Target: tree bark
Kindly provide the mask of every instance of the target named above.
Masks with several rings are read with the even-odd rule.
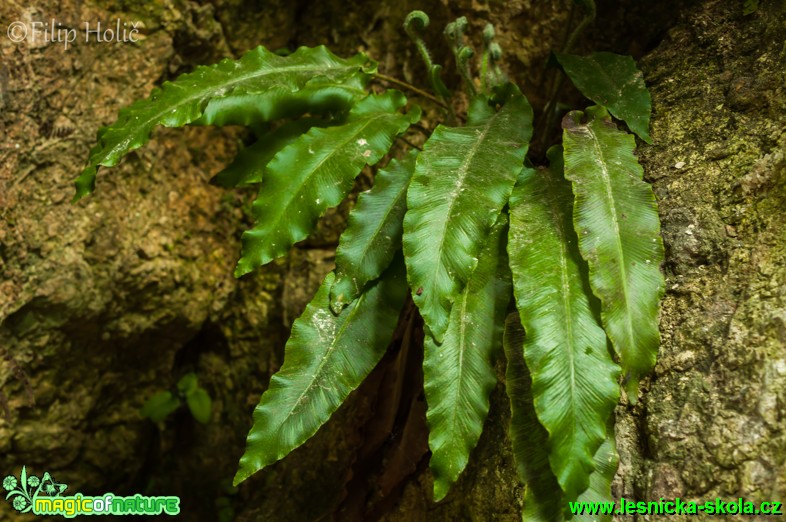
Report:
[[[22,465],[40,476],[46,470],[74,492],[181,495],[185,520],[216,520],[221,506],[231,505],[240,520],[312,521],[338,510],[378,390],[363,387],[310,442],[234,491],[227,487],[244,446],[252,411],[271,373],[280,366],[287,332],[332,264],[332,254],[348,205],[327,216],[317,233],[285,258],[238,282],[231,277],[252,193],[220,191],[206,181],[231,158],[245,134],[235,129],[165,130],[115,168],[101,171],[96,194],[81,204],[70,205],[71,187],[100,126],[113,122],[119,108],[148,93],[153,85],[200,64],[239,54],[260,43],[272,49],[323,44],[345,56],[362,49],[380,62],[380,71],[424,87],[426,74],[400,24],[410,9],[421,9],[433,16],[429,42],[439,63],[449,62],[440,31],[453,17],[467,15],[476,45],[486,20],[494,23],[506,57],[506,68],[539,110],[546,104],[553,73],[544,68],[549,52],[563,45],[571,19],[571,2],[381,1],[348,5],[344,2],[214,0],[202,4],[185,0],[97,2],[43,0],[34,8],[17,1],[0,4],[1,20],[50,21],[79,27],[85,22],[143,22],[144,40],[136,44],[33,41],[13,42],[0,33],[0,129],[5,137],[0,147],[0,395],[8,414],[0,418],[0,472],[17,474]],[[613,487],[615,496],[644,501],[662,498],[786,500],[786,123],[786,19],[781,1],[762,0],[754,13],[744,16],[741,1],[705,0],[698,2],[598,2],[599,20],[576,51],[612,50],[638,57],[653,98],[652,146],[641,145],[638,154],[659,201],[667,259],[659,362],[637,405],[621,404],[616,413],[621,464]],[[523,491],[517,480],[507,435],[508,403],[501,385],[493,394],[490,418],[469,466],[446,500],[433,504],[430,475],[423,459],[402,470],[381,520],[519,520]],[[210,424],[198,425],[183,408],[158,427],[138,414],[145,400],[193,370],[215,404]],[[10,505],[0,501],[0,519],[11,514]]]

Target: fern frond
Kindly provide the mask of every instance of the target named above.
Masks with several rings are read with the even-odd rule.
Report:
[[[406,104],[406,98],[399,91],[389,90],[382,94],[369,96],[356,104],[343,125],[325,128],[313,128],[280,151],[266,167],[266,175],[261,185],[259,195],[251,208],[257,224],[243,234],[243,255],[236,266],[235,275],[239,277],[287,253],[293,244],[306,238],[313,230],[319,217],[329,208],[336,206],[347,196],[352,187],[353,181],[365,165],[372,165],[379,161],[390,148],[395,137],[420,119],[420,110],[416,105],[405,115],[398,110]]]
[[[632,57],[605,52],[598,52],[585,57],[558,53],[556,57],[565,72],[582,94],[597,104],[605,106],[614,117],[626,122],[631,131],[638,135],[644,141],[651,144],[652,140],[649,134],[649,125],[651,109],[651,98],[641,73]]]
[[[650,185],[643,181],[643,171],[634,154],[635,141],[633,136],[618,130],[602,107],[587,109],[587,121],[582,121],[584,114],[578,111],[570,112],[563,121],[563,137],[566,178],[572,182],[575,196],[574,223],[582,256],[589,263],[591,291],[601,300],[603,325],[618,355],[627,380],[626,389],[631,400],[635,402],[639,380],[650,372],[655,364],[659,343],[658,319],[660,298],[664,292],[665,282],[659,266],[665,259],[656,202]]]
[[[393,263],[380,280],[365,290],[361,296],[336,317],[329,308],[329,292],[334,280],[334,273],[328,274],[314,298],[302,315],[293,325],[291,336],[286,346],[284,363],[279,371],[274,375],[254,412],[254,423],[248,435],[247,446],[234,481],[236,485],[263,468],[281,459],[306,441],[322,426],[381,359],[389,343],[406,296],[406,288],[403,263],[400,259]]]
[[[463,290],[454,303],[443,343],[438,345],[431,336],[426,336],[424,350],[424,389],[428,406],[429,444],[432,453],[430,464],[434,477],[434,497],[436,501],[442,500],[467,464],[470,453],[479,440],[489,409],[489,395],[497,382],[493,361],[500,339],[494,330],[504,319],[510,298],[509,280],[500,278],[500,272],[506,270],[505,237],[507,229],[507,217],[502,213],[490,233],[477,265]]]
[[[506,378],[506,387],[511,409],[510,435],[518,475],[525,487],[524,508],[522,514],[522,522],[562,522],[567,520],[593,522],[609,522],[612,515],[585,515],[570,517],[567,501],[553,472],[548,457],[548,432],[538,420],[533,401],[532,380],[523,357],[525,334],[517,313],[511,313],[505,322],[504,348],[507,361]],[[607,436],[594,455],[594,470],[589,478],[589,487],[578,496],[577,502],[614,502],[610,487],[618,466],[618,459],[615,447],[613,423],[611,419],[606,429]]]
[[[364,87],[377,65],[361,53],[350,59],[339,59],[323,46],[312,48],[302,47],[288,57],[281,57],[260,46],[236,61],[225,60],[215,65],[198,67],[194,72],[182,75],[172,82],[166,82],[159,88],[154,89],[149,97],[121,110],[116,122],[98,131],[98,144],[91,150],[87,166],[76,181],[75,201],[92,192],[98,168],[115,166],[123,156],[145,144],[156,126],[178,127],[192,123],[221,125],[228,124],[249,124],[295,116],[309,112],[344,110],[355,100],[365,95]]]
[[[403,241],[410,285],[414,299],[432,336],[440,344],[448,327],[451,306],[477,264],[477,258],[498,215],[507,202],[523,163],[532,131],[532,109],[524,96],[515,93],[498,112],[489,103],[488,98],[478,97],[473,100],[469,110],[467,127],[455,128],[440,125],[433,133],[418,156],[415,173],[408,192]]]
[[[526,335],[523,346],[525,360],[532,378],[532,393],[538,418],[548,432],[548,454],[552,469],[567,499],[573,501],[586,488],[594,467],[593,456],[606,437],[606,423],[619,398],[619,367],[613,362],[608,348],[606,335],[592,308],[585,264],[580,255],[572,221],[573,196],[570,183],[562,177],[562,149],[554,146],[549,152],[550,169],[524,169],[510,199],[511,224],[508,247],[517,306]]]
[[[290,144],[313,127],[327,127],[336,123],[331,120],[326,120],[322,118],[305,117],[293,121],[289,121],[259,137],[256,142],[238,152],[231,164],[214,176],[210,181],[215,185],[225,188],[243,187],[259,183],[263,180],[267,165],[275,156],[278,152]]]
[[[373,188],[368,192],[360,195],[356,205],[349,216],[347,228],[341,236],[336,253],[336,279],[331,289],[331,306],[336,314],[358,296],[367,282],[376,279],[388,266],[396,252],[400,250],[404,215],[406,211],[406,192],[414,170],[417,151],[411,151],[402,161],[392,160],[390,164],[376,174]]]

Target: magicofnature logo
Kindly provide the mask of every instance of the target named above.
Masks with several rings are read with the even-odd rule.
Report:
[[[101,496],[85,496],[79,493],[72,496],[62,496],[68,485],[56,482],[50,473],[46,472],[40,477],[28,473],[24,465],[19,476],[9,475],[4,478],[2,484],[7,493],[6,500],[10,501],[14,509],[21,513],[31,512],[36,515],[61,515],[67,518],[73,518],[79,515],[178,515],[180,511],[180,499],[176,496],[144,496],[139,494],[123,497],[108,493]]]

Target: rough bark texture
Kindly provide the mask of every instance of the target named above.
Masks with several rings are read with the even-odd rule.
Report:
[[[545,103],[543,68],[548,52],[563,42],[571,2],[386,1],[357,3],[220,0],[200,4],[183,0],[92,2],[42,0],[33,8],[18,0],[0,4],[0,20],[81,22],[143,21],[145,40],[138,44],[78,43],[13,42],[0,35],[0,273],[0,382],[10,415],[0,419],[0,472],[16,472],[24,464],[35,472],[49,471],[72,492],[176,494],[183,498],[184,520],[217,520],[217,506],[228,501],[239,513],[238,520],[314,521],[337,507],[364,421],[373,413],[372,390],[361,390],[314,439],[282,462],[252,478],[237,494],[226,488],[244,444],[252,410],[272,371],[280,365],[287,330],[328,270],[345,208],[327,218],[318,232],[288,257],[239,282],[231,278],[251,193],[228,193],[207,185],[208,178],[230,159],[244,133],[229,128],[158,131],[155,140],[100,176],[97,195],[71,206],[71,182],[83,163],[98,126],[112,122],[119,108],[148,93],[153,85],[199,64],[237,55],[261,42],[270,48],[327,43],[341,55],[363,49],[380,61],[380,71],[423,85],[424,71],[399,25],[409,9],[422,9],[432,14],[435,55],[445,62],[440,30],[453,17],[467,14],[477,37],[486,21],[494,21],[511,72],[537,107]],[[680,1],[652,7],[600,1],[609,23],[588,33],[587,48],[648,55],[641,64],[654,98],[653,145],[640,148],[641,160],[658,196],[668,257],[668,291],[663,306],[661,359],[640,404],[618,408],[621,465],[614,493],[635,499],[737,497],[764,500],[786,497],[786,390],[786,242],[783,209],[786,205],[786,58],[784,17],[779,2],[763,2],[756,13],[743,17],[741,2],[707,0],[682,9],[681,19],[656,49]],[[444,503],[432,503],[430,473],[419,463],[384,520],[518,520],[522,492],[515,477],[506,431],[508,405],[501,387],[494,393],[490,419],[470,466]],[[211,423],[199,426],[183,409],[158,427],[137,412],[146,399],[193,370],[215,401]],[[9,516],[9,504],[0,502],[0,519]]]
[[[755,13],[745,17],[736,2],[710,1],[691,11],[643,65],[654,103],[653,126],[654,146],[641,148],[641,160],[658,196],[667,252],[667,293],[663,303],[661,356],[641,409],[623,417],[620,429],[626,439],[619,493],[642,499],[673,497],[704,499],[744,497],[758,502],[786,497],[786,222],[786,51],[786,15],[782,2],[762,2]]]

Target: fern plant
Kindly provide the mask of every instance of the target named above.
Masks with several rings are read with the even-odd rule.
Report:
[[[154,90],[150,97],[122,110],[116,123],[100,130],[88,164],[76,182],[76,200],[93,191],[99,167],[112,167],[127,153],[145,144],[155,126],[246,125],[258,138],[213,180],[223,187],[260,185],[252,210],[257,223],[243,235],[243,252],[234,274],[239,277],[281,256],[312,233],[320,216],[348,196],[358,173],[389,155],[397,138],[421,120],[421,109],[392,88],[370,93],[369,83],[376,79],[407,87],[443,112],[446,121],[430,132],[422,148],[414,146],[376,172],[373,188],[359,197],[336,252],[336,266],[293,327],[282,366],[261,398],[234,484],[282,458],[313,436],[385,355],[406,301],[414,302],[423,321],[423,370],[435,500],[442,500],[462,472],[482,432],[496,378],[493,362],[504,344],[507,361],[506,385],[512,408],[511,438],[520,476],[526,486],[525,519],[560,520],[567,501],[608,499],[617,461],[612,416],[623,383],[629,399],[635,403],[639,381],[652,370],[658,347],[658,305],[665,284],[659,268],[664,256],[655,199],[634,154],[635,137],[612,123],[612,114],[647,143],[651,99],[633,59],[604,52],[587,56],[555,55],[560,67],[595,106],[564,116],[562,145],[548,149],[548,166],[536,167],[527,154],[533,131],[533,112],[526,98],[500,69],[501,50],[490,25],[484,30],[479,79],[473,77],[473,49],[465,44],[466,19],[460,18],[445,29],[470,99],[465,115],[455,113],[453,101],[422,39],[429,17],[416,10],[406,20],[405,29],[424,58],[435,95],[376,72],[376,63],[363,54],[342,60],[323,47],[301,48],[285,57],[259,47],[237,60],[198,69]],[[579,2],[594,17],[594,4]]]

